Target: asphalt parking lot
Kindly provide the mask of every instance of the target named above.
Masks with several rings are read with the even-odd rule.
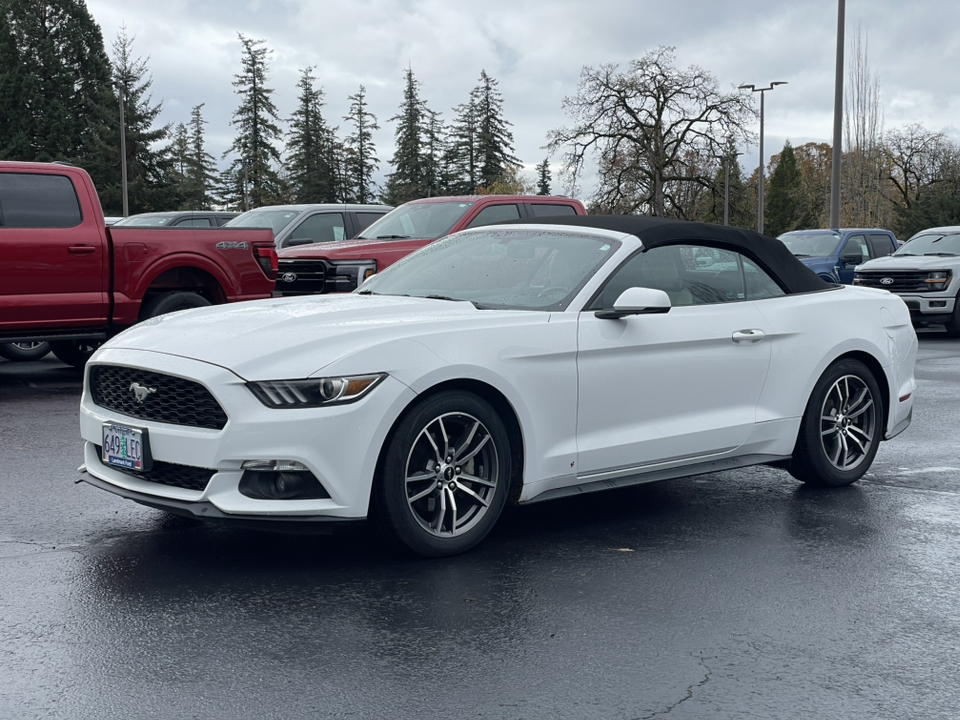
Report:
[[[960,341],[924,331],[917,369],[919,384],[914,424],[902,436],[882,446],[868,478],[854,486],[834,491],[806,490],[778,469],[751,468],[512,509],[484,544],[467,555],[439,560],[412,559],[384,546],[365,524],[331,536],[278,535],[193,523],[133,504],[76,481],[81,446],[76,425],[81,376],[50,357],[33,364],[0,364],[0,718],[603,718],[956,718],[960,704],[956,667],[960,637]]]

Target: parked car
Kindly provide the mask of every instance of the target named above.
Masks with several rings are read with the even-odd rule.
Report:
[[[893,233],[884,229],[845,228],[836,230],[823,229],[794,231],[783,234],[778,237],[800,261],[828,282],[849,284],[853,282],[855,267],[867,260],[893,254],[901,246]]]
[[[892,256],[872,260],[857,267],[854,283],[861,286],[885,289],[900,296],[909,310],[915,326],[943,325],[950,337],[960,337],[960,242],[960,226],[948,226],[927,229],[913,236]]]
[[[886,292],[826,283],[803,267],[780,242],[747,231],[662,219],[599,216],[548,218],[463,231],[424,248],[370,279],[354,294],[285,298],[235,307],[205,308],[152,319],[110,340],[88,363],[80,413],[86,482],[145,505],[197,518],[253,521],[265,528],[318,527],[376,516],[393,537],[424,556],[448,555],[470,549],[492,529],[507,500],[528,503],[609,488],[756,464],[776,464],[810,485],[841,486],[857,481],[870,467],[880,442],[901,433],[911,421],[917,339],[904,303]],[[698,263],[699,252],[720,253],[718,271]]]
[[[274,232],[277,249],[317,243],[325,243],[346,240],[353,237],[378,219],[392,210],[393,206],[379,205],[333,204],[271,205],[244,212],[226,224],[230,227],[254,227],[269,228]]]
[[[155,212],[135,214],[118,220],[113,224],[117,226],[130,227],[152,227],[156,228],[169,227],[220,227],[241,213],[234,212],[205,211],[173,211],[169,212]]]
[[[277,293],[281,295],[297,295],[352,291],[364,280],[439,237],[464,229],[523,218],[536,217],[585,215],[586,211],[578,200],[563,197],[487,195],[483,196],[437,197],[411,201],[395,209],[364,230],[352,242],[289,249],[280,252]]]
[[[102,340],[141,320],[183,308],[270,297],[275,285],[276,253],[269,230],[184,229],[176,232],[136,227],[106,227],[96,190],[85,170],[63,164],[0,162],[0,248],[0,343],[8,343],[3,352],[8,355],[16,349],[40,351],[46,342],[60,361],[80,367]]]

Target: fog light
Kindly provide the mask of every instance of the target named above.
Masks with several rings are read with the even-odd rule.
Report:
[[[241,494],[252,499],[281,500],[306,499],[325,499],[331,497],[318,479],[301,463],[293,461],[248,461],[242,464],[244,471],[239,484],[238,489]]]
[[[929,306],[931,307],[935,307],[939,308],[946,307],[946,301],[930,301]]]

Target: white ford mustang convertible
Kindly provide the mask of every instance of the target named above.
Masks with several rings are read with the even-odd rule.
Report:
[[[469,230],[434,243],[369,279],[353,294],[269,300],[189,310],[151,319],[115,336],[87,364],[80,418],[86,482],[151,507],[200,518],[241,521],[274,528],[377,518],[389,534],[420,554],[439,557],[468,550],[490,532],[507,501],[522,503],[754,464],[776,465],[806,484],[840,486],[855,482],[870,468],[880,442],[901,433],[911,421],[917,339],[904,301],[886,291],[826,284],[795,259],[781,242],[742,230],[648,217],[545,218]]]

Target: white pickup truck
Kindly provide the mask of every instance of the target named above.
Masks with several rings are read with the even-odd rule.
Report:
[[[915,326],[922,327],[941,323],[951,337],[960,337],[960,303],[957,298],[960,285],[960,225],[927,229],[913,236],[892,255],[871,260],[856,267],[854,285],[884,289],[899,295],[907,305]]]

